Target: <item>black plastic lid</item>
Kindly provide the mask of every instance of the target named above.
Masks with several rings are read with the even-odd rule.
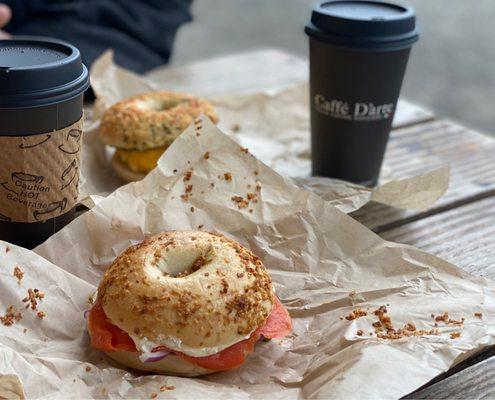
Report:
[[[418,38],[418,33],[416,28],[414,11],[410,6],[396,2],[372,0],[329,0],[321,3],[313,9],[310,23],[306,26],[305,31],[308,35],[319,40],[333,45],[365,50],[395,50],[410,47]]]
[[[40,37],[19,36],[9,40],[0,40],[0,108],[21,108],[47,105],[65,101],[81,94],[89,87],[89,78],[87,69],[82,63],[79,49],[65,42],[55,39]]]

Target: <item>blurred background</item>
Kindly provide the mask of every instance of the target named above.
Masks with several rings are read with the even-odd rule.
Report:
[[[270,48],[285,51],[304,59],[308,58],[308,39],[303,30],[310,17],[312,7],[317,0],[0,0],[0,38],[6,35],[37,35],[58,37],[73,43],[81,49],[84,61],[89,64],[108,48],[114,48],[117,63],[141,73],[170,61],[174,65],[181,65],[196,60],[256,49]],[[402,93],[404,98],[432,110],[440,117],[448,118],[495,136],[492,101],[495,97],[495,47],[493,38],[495,34],[495,0],[409,0],[416,11],[421,40],[413,46]],[[193,20],[189,24],[191,3]],[[174,36],[178,27],[175,43]]]
[[[420,32],[420,40],[413,48],[401,96],[435,111],[438,116],[446,117],[495,136],[493,103],[495,99],[495,0],[410,0],[415,9]],[[172,58],[172,64],[178,65],[203,58],[251,49],[268,48],[281,49],[306,59],[308,40],[302,29],[309,18],[314,0],[197,0],[192,3],[193,22],[181,27],[178,33]]]

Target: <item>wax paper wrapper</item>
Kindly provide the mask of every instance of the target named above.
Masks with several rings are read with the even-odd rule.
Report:
[[[0,375],[17,376],[28,398],[148,398],[156,395],[160,398],[244,399],[253,398],[293,399],[310,398],[398,398],[414,390],[476,351],[495,342],[495,283],[469,275],[453,265],[412,247],[385,241],[314,193],[302,189],[261,162],[207,120],[202,119],[185,131],[159,161],[159,166],[142,181],[121,187],[78,218],[32,252],[4,243],[0,245],[0,289],[1,309],[11,304],[23,311],[23,319],[8,327],[1,326],[0,345]],[[200,229],[220,232],[242,243],[260,257],[272,275],[277,293],[293,317],[294,331],[288,338],[258,344],[254,353],[240,369],[199,378],[168,377],[127,371],[90,347],[83,312],[88,306],[87,299],[94,291],[108,265],[127,247],[162,230]],[[392,340],[378,338],[373,325],[378,319],[372,312],[384,304],[396,328],[412,322],[417,329],[432,330],[436,321],[430,315],[440,315],[447,311],[452,319],[466,318],[462,324],[438,322],[438,333]],[[22,300],[28,288],[37,288],[46,294],[36,307],[47,314],[44,318],[37,317],[35,310],[24,309]],[[13,275],[14,266],[22,267],[25,275],[19,284]],[[366,315],[352,320],[348,315],[360,308]]]
[[[449,168],[445,167],[416,177],[395,177],[392,172],[385,169],[379,187],[374,189],[334,179],[310,177],[310,139],[308,87],[305,82],[283,88],[231,95],[217,95],[221,88],[221,81],[215,85],[204,83],[200,75],[209,68],[189,68],[187,81],[179,78],[181,67],[154,71],[149,77],[141,77],[114,64],[111,53],[105,53],[92,67],[91,80],[97,99],[94,109],[88,116],[85,138],[85,149],[82,176],[81,197],[98,194],[106,194],[122,185],[110,166],[111,150],[104,147],[97,137],[98,121],[103,112],[111,105],[126,97],[155,90],[175,90],[206,96],[214,103],[219,115],[219,127],[252,152],[258,158],[281,174],[297,178],[296,182],[307,189],[314,191],[346,213],[359,209],[371,200],[402,209],[425,210],[437,201],[447,189],[450,175]],[[403,115],[400,105],[395,121],[413,118],[413,116]],[[230,80],[236,79],[229,75]]]

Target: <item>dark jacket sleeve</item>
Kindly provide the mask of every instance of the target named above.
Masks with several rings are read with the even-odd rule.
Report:
[[[144,72],[156,66],[167,63],[170,57],[176,32],[181,25],[191,20],[190,8],[192,0],[39,0],[2,0],[13,9],[13,18],[5,30],[15,35],[21,34],[50,36],[69,41],[80,49],[85,63],[89,65],[104,51],[109,48],[114,49],[117,63],[138,72]]]

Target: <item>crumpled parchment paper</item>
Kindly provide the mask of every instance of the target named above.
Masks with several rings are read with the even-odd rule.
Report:
[[[23,319],[8,328],[0,324],[0,375],[18,375],[28,398],[149,398],[155,393],[161,398],[243,399],[252,398],[296,399],[305,398],[398,398],[412,391],[479,349],[495,343],[495,283],[466,273],[451,264],[412,247],[387,242],[315,194],[302,189],[258,160],[207,120],[202,120],[182,134],[160,160],[159,166],[142,181],[122,187],[101,201],[32,252],[0,242],[0,310],[11,304],[22,309]],[[135,373],[125,370],[90,347],[83,312],[105,269],[121,251],[149,235],[166,230],[199,229],[220,231],[247,246],[262,259],[273,277],[277,293],[291,313],[294,324],[294,333],[284,340],[258,344],[254,353],[240,369],[194,379]],[[452,318],[466,320],[461,326],[439,322],[439,334],[393,340],[380,339],[373,335],[374,309],[386,304],[395,327],[412,322],[420,329],[431,329],[436,321],[430,317],[448,311]],[[41,320],[21,302],[28,288],[37,288],[47,294],[37,307],[47,313]],[[241,208],[232,198],[254,192],[258,201]],[[353,320],[343,318],[358,307],[369,311],[367,316]],[[19,285],[11,274],[16,264],[26,273]],[[181,198],[188,184],[193,185],[188,199]],[[450,338],[452,332],[460,332],[460,338]],[[482,318],[474,317],[475,312],[482,312]],[[225,179],[225,173],[231,174],[232,180]],[[189,170],[192,178],[184,182]],[[170,390],[159,391],[166,384]]]
[[[246,94],[226,96],[208,95],[209,99],[214,103],[220,118],[219,127],[252,152],[257,157],[276,171],[285,176],[297,177],[296,181],[302,186],[317,193],[343,211],[349,213],[362,207],[371,200],[395,207],[406,209],[425,210],[435,203],[449,187],[450,171],[447,166],[423,175],[399,180],[395,179],[390,171],[383,174],[382,183],[386,183],[386,188],[380,186],[374,189],[334,179],[310,177],[310,134],[308,89],[306,82],[283,89]],[[112,150],[106,148],[97,138],[98,120],[104,111],[119,100],[132,95],[157,90],[170,90],[165,81],[160,80],[160,71],[156,71],[148,78],[137,75],[116,65],[113,61],[111,52],[107,52],[94,63],[91,72],[91,82],[98,99],[91,114],[87,119],[81,189],[81,197],[86,205],[94,205],[86,197],[90,195],[105,195],[123,184],[113,171],[110,164]]]

